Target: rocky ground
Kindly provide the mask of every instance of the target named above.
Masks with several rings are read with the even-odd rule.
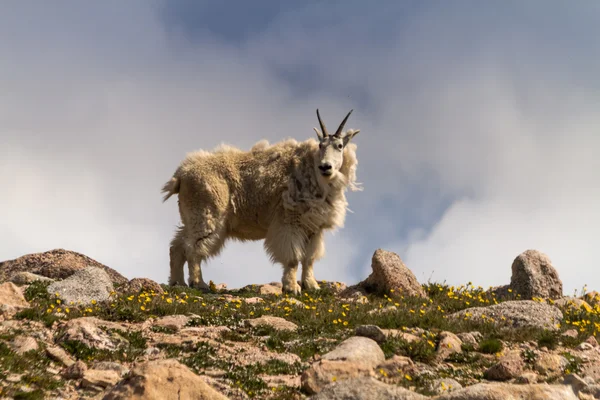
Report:
[[[457,400],[462,399],[600,399],[600,349],[597,339],[600,323],[600,295],[594,292],[565,297],[558,274],[546,255],[531,249],[514,258],[510,285],[486,289],[468,284],[456,287],[438,283],[420,284],[397,254],[377,249],[372,260],[373,273],[362,282],[349,287],[340,282],[320,282],[321,290],[296,296],[282,294],[279,282],[228,290],[225,285],[211,285],[211,292],[204,293],[185,287],[170,287],[145,279],[128,280],[113,270],[80,254],[59,249],[0,263],[0,399],[415,399]]]

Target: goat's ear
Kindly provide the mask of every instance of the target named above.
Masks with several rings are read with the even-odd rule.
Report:
[[[314,127],[313,128],[317,135],[320,141],[324,140],[323,139],[323,135],[319,130],[318,128]]]
[[[347,131],[343,139],[344,146],[346,146],[354,136],[356,136],[360,131],[360,129],[351,129]]]

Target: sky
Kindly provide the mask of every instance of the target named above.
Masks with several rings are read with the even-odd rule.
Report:
[[[600,3],[590,1],[574,2],[380,1],[376,7],[365,1],[229,2],[145,0],[89,2],[61,0],[52,3],[12,0],[3,3],[0,27],[0,261],[60,247],[83,253],[131,277],[146,277],[166,284],[169,271],[169,242],[179,221],[176,199],[162,203],[161,188],[187,153],[227,143],[245,150],[258,141],[313,138],[317,107],[328,126],[336,126],[350,109],[355,109],[345,127],[362,130],[355,138],[359,163],[357,175],[365,190],[347,194],[351,210],[342,229],[326,235],[326,256],[315,265],[316,278],[353,284],[369,276],[372,253],[379,247],[397,253],[421,282],[471,283],[485,287],[509,283],[513,259],[526,249],[537,249],[549,255],[569,295],[584,286],[600,290],[596,248],[600,234],[600,112],[600,41]],[[221,255],[203,266],[204,279],[234,287],[281,280],[281,267],[271,264],[260,243],[229,242]]]

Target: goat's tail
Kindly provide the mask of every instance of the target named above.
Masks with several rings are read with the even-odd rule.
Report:
[[[180,185],[180,181],[178,177],[174,176],[162,187],[161,193],[166,193],[164,197],[163,198],[163,202],[164,202],[170,198],[173,194],[175,194],[179,193]]]

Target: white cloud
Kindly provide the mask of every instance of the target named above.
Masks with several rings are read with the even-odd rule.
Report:
[[[31,39],[27,30],[14,24],[3,27],[22,39],[22,48],[0,72],[0,80],[6,93],[16,94],[0,98],[3,143],[0,153],[2,162],[0,216],[4,227],[0,236],[0,260],[15,258],[24,254],[61,247],[81,252],[116,269],[128,277],[144,276],[164,283],[168,275],[168,245],[178,220],[176,200],[163,204],[160,188],[170,177],[186,153],[201,148],[210,149],[225,141],[245,149],[264,137],[273,142],[289,136],[298,138],[311,137],[314,114],[313,104],[297,105],[286,86],[272,79],[257,59],[207,41],[198,45],[184,42],[169,43],[146,5],[139,5],[130,11],[138,15],[133,28],[125,17],[114,20],[109,6],[94,16],[97,26],[112,29],[109,39],[114,40],[115,48],[108,46],[108,42],[79,23],[90,10],[55,10],[57,19],[49,19],[33,10],[18,10],[12,17],[18,20],[34,19],[42,36]],[[209,261],[204,267],[204,277],[236,287],[251,283],[280,280],[282,270],[270,263],[259,242],[242,244],[231,242],[219,258]],[[351,274],[344,269],[352,255],[344,236],[337,235],[327,241],[328,258],[314,268],[317,279],[343,279]],[[0,39],[0,50],[6,54],[14,42]],[[133,46],[131,58],[126,52],[128,46]],[[52,44],[55,51],[42,51]],[[320,104],[332,103],[332,99],[325,99]]]
[[[372,251],[379,247],[397,251],[421,281],[434,271],[433,280],[492,285],[507,283],[513,258],[528,247],[546,252],[556,265],[568,291],[587,283],[600,288],[592,240],[599,236],[598,134],[596,72],[600,59],[582,45],[597,35],[596,8],[568,9],[582,18],[574,19],[557,5],[546,8],[546,19],[571,27],[568,32],[546,29],[534,6],[508,7],[491,13],[487,6],[451,7],[422,7],[377,37],[381,19],[391,14],[384,7],[364,12],[358,4],[344,5],[343,12],[314,5],[282,15],[265,30],[237,47],[215,39],[207,31],[194,42],[165,29],[156,13],[159,2],[104,3],[96,6],[55,6],[44,12],[21,3],[0,15],[0,135],[1,239],[0,260],[61,246],[80,251],[130,276],[145,276],[164,283],[168,274],[168,244],[178,218],[176,202],[161,203],[160,189],[187,151],[210,149],[224,141],[246,149],[263,137],[272,142],[290,136],[299,139],[314,135],[315,108],[319,106],[329,126],[335,124],[351,108],[356,108],[348,127],[358,127],[359,178],[366,191],[349,194],[351,210],[345,228],[327,238],[328,255],[314,267],[317,278],[353,283],[367,275]],[[281,269],[270,264],[260,243],[232,243],[204,268],[204,277],[236,287],[255,282],[280,280]],[[303,69],[314,71],[315,90],[299,97],[295,86],[277,78],[278,69]],[[443,202],[450,202],[438,221],[434,216]],[[336,14],[336,24],[321,23],[327,16]]]

